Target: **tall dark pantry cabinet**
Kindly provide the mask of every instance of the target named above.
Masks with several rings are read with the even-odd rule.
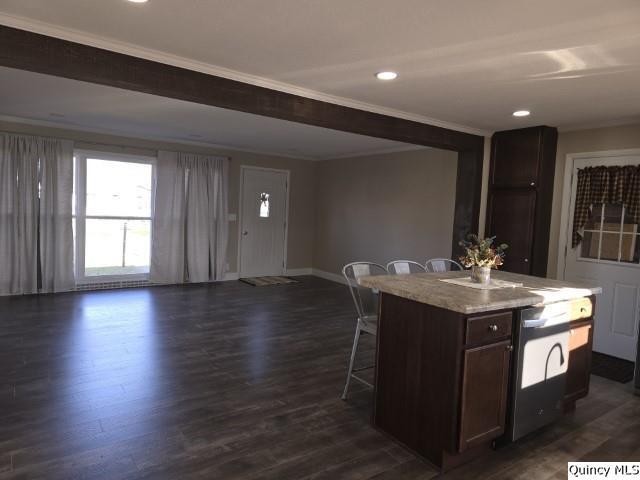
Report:
[[[503,270],[542,277],[546,276],[555,168],[557,137],[557,129],[545,126],[527,128],[497,132],[492,138],[486,225],[485,233],[489,236],[496,236],[499,243],[509,243],[506,260]]]

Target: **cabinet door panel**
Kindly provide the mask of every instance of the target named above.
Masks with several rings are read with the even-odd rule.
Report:
[[[504,433],[508,390],[508,383],[511,352],[510,347],[510,340],[467,350],[464,352],[462,392],[460,422],[459,450],[463,451],[470,447],[496,438]]]
[[[496,236],[497,243],[507,243],[509,247],[506,252],[505,265],[500,269],[516,273],[530,274],[531,270],[533,237],[533,229],[535,214],[536,192],[532,190],[495,190],[490,193],[488,205],[486,234],[490,236]]]
[[[588,395],[591,366],[592,334],[592,320],[587,323],[579,322],[581,323],[571,327],[569,341],[569,354],[566,381],[565,401],[573,401]]]
[[[514,187],[533,186],[537,185],[542,142],[541,129],[537,128],[514,130],[496,133],[493,137],[492,142],[491,177],[491,186],[505,186]]]

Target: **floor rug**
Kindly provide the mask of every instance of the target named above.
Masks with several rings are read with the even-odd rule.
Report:
[[[630,382],[633,378],[634,374],[634,363],[626,360],[621,359],[597,352],[593,352],[592,357],[591,373],[617,382],[624,383]]]
[[[281,276],[265,276],[263,277],[256,277],[240,278],[239,280],[250,285],[255,286],[266,286],[288,284],[299,283],[298,281],[293,279],[289,277]]]

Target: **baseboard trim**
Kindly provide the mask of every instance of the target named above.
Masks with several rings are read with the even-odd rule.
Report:
[[[312,275],[312,268],[299,268],[295,269],[286,269],[285,271],[285,275],[288,276],[295,276]]]
[[[312,269],[312,275],[331,281],[342,284],[347,285],[345,278],[341,275],[317,269]]]
[[[226,272],[222,281],[234,281],[239,279],[239,273],[237,272]]]

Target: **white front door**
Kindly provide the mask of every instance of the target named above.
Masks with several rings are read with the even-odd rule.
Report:
[[[640,156],[582,158],[574,159],[568,232],[564,276],[566,280],[586,280],[600,285],[604,292],[596,298],[596,306],[593,350],[599,352],[632,361],[636,358],[640,312],[640,236],[639,226],[626,216],[624,206],[603,204],[593,206],[588,223],[585,227],[582,242],[575,248],[571,248],[571,240],[577,178],[577,170],[591,166],[636,165],[640,164]]]
[[[274,275],[283,275],[285,267],[285,261],[288,172],[284,171],[249,167],[242,167],[241,172],[241,188],[240,251],[240,277],[250,277]]]

